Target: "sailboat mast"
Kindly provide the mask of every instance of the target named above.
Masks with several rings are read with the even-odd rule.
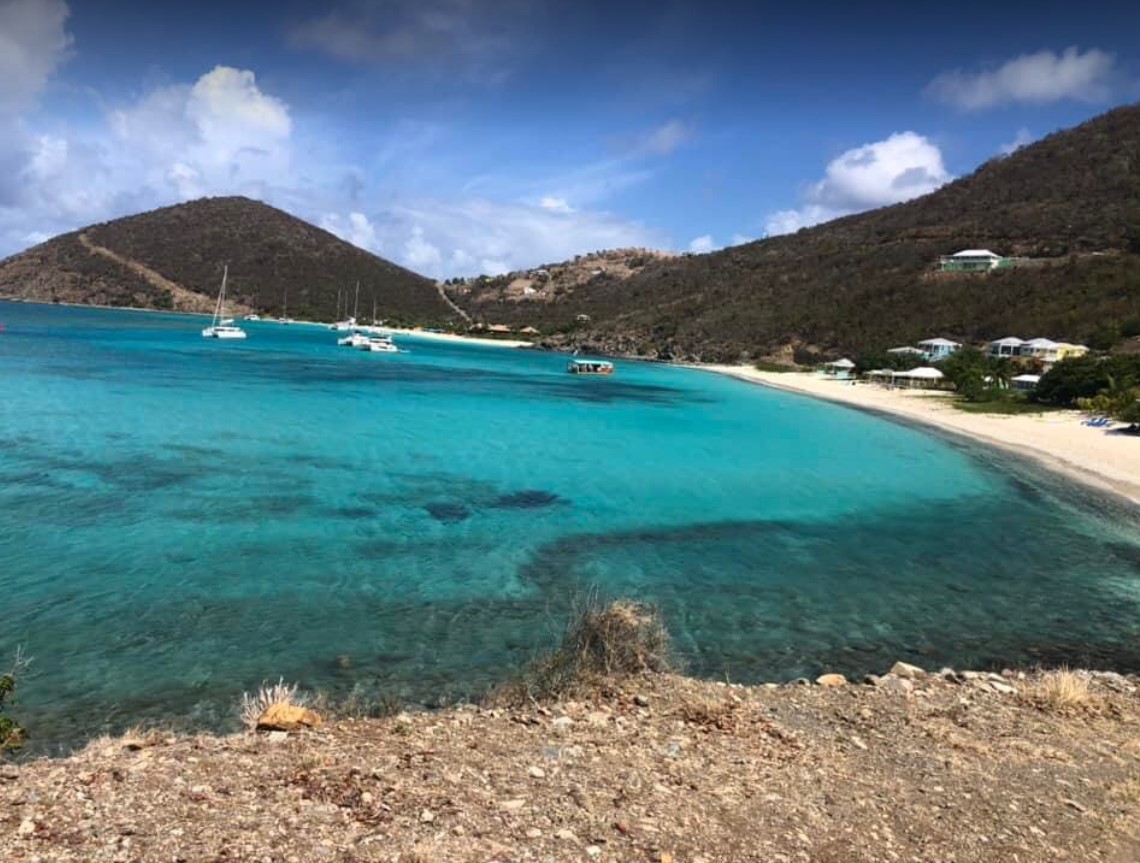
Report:
[[[358,313],[359,287],[359,281],[357,281],[356,286],[354,304],[353,320],[356,320]]]
[[[219,322],[223,317],[224,311],[224,301],[228,271],[228,265],[224,265],[223,278],[215,311],[213,325],[217,326]]]

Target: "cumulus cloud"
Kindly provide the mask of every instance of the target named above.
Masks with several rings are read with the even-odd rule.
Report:
[[[999,151],[1003,155],[1009,155],[1025,146],[1034,142],[1036,138],[1027,128],[1020,128],[1012,141],[1002,144]]]
[[[897,203],[931,192],[952,179],[944,166],[940,149],[926,137],[908,131],[893,134],[886,139],[848,150],[829,163],[821,180],[811,185],[805,195],[805,204],[798,209],[775,212],[767,219],[767,232],[772,235],[787,233],[843,215]]]
[[[25,109],[35,103],[53,72],[70,54],[72,38],[64,29],[69,13],[68,5],[61,0],[0,0],[0,115],[11,114]]]
[[[958,70],[945,72],[936,77],[926,88],[927,95],[965,110],[981,110],[1014,103],[1043,104],[1065,100],[1095,103],[1109,99],[1116,70],[1114,55],[1098,49],[1092,49],[1082,52],[1074,45],[1059,54],[1049,50],[1019,56],[992,70],[973,72]]]
[[[715,241],[711,235],[706,234],[693,239],[689,244],[689,251],[698,254],[702,254],[710,252],[717,248]]]
[[[376,230],[373,244],[363,246],[373,251],[391,250],[390,257],[409,268],[435,278],[458,275],[499,274],[567,258],[586,250],[636,246],[660,246],[665,238],[639,225],[599,211],[558,212],[530,204],[473,199],[453,201],[426,198],[389,205],[368,215]],[[321,221],[325,228],[352,242],[348,219],[330,213]]]

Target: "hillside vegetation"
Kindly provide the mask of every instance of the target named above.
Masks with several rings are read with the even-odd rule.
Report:
[[[627,278],[606,271],[545,303],[513,301],[493,287],[453,296],[474,317],[520,326],[531,325],[552,336],[550,345],[591,345],[608,351],[709,360],[733,360],[781,354],[873,350],[936,335],[976,341],[1013,334],[1082,341],[1140,314],[1140,105],[1113,111],[982,166],[978,171],[921,199],[713,253],[654,260]],[[948,275],[934,272],[938,256],[980,246],[1004,255],[1034,258],[1031,266],[985,275]]]
[[[223,264],[229,265],[228,293],[238,311],[243,307],[274,315],[330,320],[336,315],[338,290],[350,291],[360,282],[360,315],[370,315],[374,296],[379,315],[395,323],[447,323],[458,317],[441,297],[433,282],[343,241],[329,233],[268,205],[241,197],[201,199],[101,224],[68,233],[0,262],[0,295],[37,300],[202,311],[211,308],[220,282]]]

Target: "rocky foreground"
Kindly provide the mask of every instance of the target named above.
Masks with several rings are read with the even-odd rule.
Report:
[[[744,687],[655,674],[613,681],[581,700],[517,710],[470,707],[377,720],[344,720],[297,732],[185,738],[154,732],[100,740],[67,759],[0,765],[0,858],[6,861],[572,861],[763,861],[767,863],[885,861],[1140,861],[1140,688],[1136,679],[1113,674],[928,674],[901,664],[891,674],[857,685],[829,675],[814,684]]]

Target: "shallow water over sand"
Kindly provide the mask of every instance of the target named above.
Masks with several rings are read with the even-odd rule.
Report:
[[[377,356],[335,347],[335,333],[312,327],[251,324],[244,343],[203,341],[198,318],[0,303],[0,626],[0,653],[23,643],[36,660],[21,692],[20,715],[42,747],[152,718],[224,728],[242,690],[278,676],[335,693],[387,694],[425,703],[481,692],[552,637],[568,604],[590,589],[659,602],[690,672],[741,681],[880,669],[898,658],[964,667],[1042,660],[1140,669],[1140,536],[1126,513],[1024,466],[867,415],[699,372],[621,361],[613,380],[565,375],[565,358],[537,352],[449,345],[396,337],[409,353]]]

